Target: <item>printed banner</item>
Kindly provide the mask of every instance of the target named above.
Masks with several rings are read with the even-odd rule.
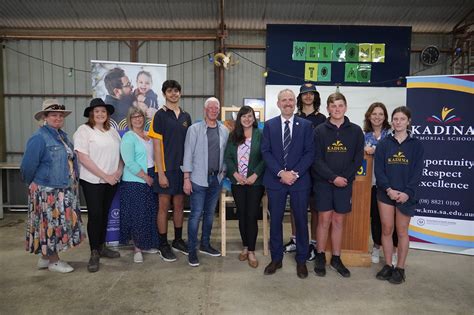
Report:
[[[411,220],[409,232],[411,241],[416,242],[474,248],[474,185],[473,181],[474,161],[474,101],[474,75],[451,75],[447,76],[407,77],[407,105],[412,109],[412,134],[423,142],[425,152],[422,179],[419,187],[418,202],[415,217]]]
[[[154,114],[163,103],[164,105],[164,99],[161,90],[162,83],[166,80],[166,75],[167,67],[163,64],[155,64],[102,61],[92,60],[92,89],[94,97],[102,98],[106,103],[114,106],[115,111],[112,117],[112,126],[121,132],[127,128],[126,121],[126,115],[129,107],[134,106],[140,107],[147,113],[147,117],[151,120]]]
[[[163,64],[152,64],[123,62],[103,61],[91,60],[92,68],[91,74],[92,76],[92,89],[94,97],[102,98],[106,103],[114,106],[115,111],[111,118],[111,124],[113,128],[117,129],[121,137],[128,129],[126,118],[128,110],[131,106],[141,107],[146,113],[148,118],[144,129],[148,130],[154,114],[165,102],[161,91],[162,84],[166,79],[167,66]],[[119,193],[118,190],[114,197],[109,213],[106,241],[109,245],[118,245],[120,229],[120,210]]]

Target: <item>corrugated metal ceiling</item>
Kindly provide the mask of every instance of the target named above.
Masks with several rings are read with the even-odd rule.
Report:
[[[267,24],[318,24],[411,26],[414,32],[448,32],[474,8],[474,0],[366,0],[360,1],[346,0],[226,0],[224,12],[227,28],[234,30],[264,30]],[[0,29],[61,29],[106,30],[118,29],[135,30],[159,29],[168,30],[180,29],[197,30],[213,30],[219,26],[219,0],[55,0],[1,0],[0,5]]]

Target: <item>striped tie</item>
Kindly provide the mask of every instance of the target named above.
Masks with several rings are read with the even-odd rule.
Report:
[[[290,121],[288,120],[285,121],[284,136],[283,145],[283,149],[284,157],[283,155],[284,161],[284,166],[286,170],[287,163],[287,159],[289,151],[289,146],[291,142],[291,137],[289,125]]]

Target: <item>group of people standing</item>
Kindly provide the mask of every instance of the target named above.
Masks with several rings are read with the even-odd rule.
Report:
[[[64,119],[70,112],[56,100],[46,100],[35,118],[45,122],[28,141],[21,167],[23,178],[29,185],[29,207],[27,227],[27,251],[41,255],[37,267],[65,273],[73,271],[73,267],[59,259],[58,252],[78,245],[85,238],[78,200],[79,182],[82,187],[88,210],[87,229],[91,253],[87,269],[91,272],[99,271],[100,257],[117,258],[121,253],[104,246],[108,213],[115,192],[120,188],[120,244],[128,244],[133,240],[135,263],[143,263],[143,253],[157,253],[166,262],[177,261],[175,251],[186,255],[190,266],[199,266],[199,253],[220,257],[220,252],[211,246],[210,240],[215,211],[223,179],[226,175],[231,181],[232,194],[238,211],[242,250],[238,257],[254,269],[259,266],[254,250],[258,232],[257,218],[262,197],[266,190],[269,201],[271,262],[264,269],[264,275],[272,275],[282,266],[284,252],[295,251],[296,271],[298,278],[308,277],[306,261],[315,261],[314,271],[319,277],[326,274],[326,245],[330,236],[332,254],[329,265],[345,278],[351,275],[341,260],[344,216],[351,211],[352,182],[362,163],[364,152],[375,155],[375,184],[372,193],[371,211],[375,252],[382,245],[386,264],[375,277],[398,284],[405,280],[404,268],[408,247],[408,225],[416,203],[416,187],[420,179],[423,149],[419,141],[411,136],[409,130],[411,116],[407,107],[399,107],[393,111],[391,132],[385,105],[373,103],[367,113],[364,127],[366,134],[346,117],[347,101],[342,93],[332,93],[327,100],[328,119],[319,112],[320,96],[313,83],[302,84],[298,97],[289,89],[279,91],[277,105],[282,115],[266,121],[262,132],[258,127],[254,110],[247,105],[240,108],[231,134],[218,119],[220,108],[219,99],[212,97],[205,100],[203,120],[192,124],[190,115],[180,107],[181,85],[172,79],[163,83],[162,92],[166,102],[154,115],[149,132],[145,131],[146,112],[138,106],[129,107],[126,119],[130,130],[121,137],[109,124],[115,108],[100,99],[93,99],[83,113],[88,121],[79,127],[73,136],[74,146],[62,130]],[[292,218],[292,240],[283,246],[282,221],[289,196]],[[188,220],[188,243],[183,240],[183,211],[185,194],[190,196],[190,212]],[[174,240],[168,243],[168,211],[171,207],[173,211]],[[392,258],[393,246],[392,235],[395,229],[398,239],[398,262],[394,268]],[[308,234],[308,204],[311,210],[311,243]],[[198,241],[198,227],[202,219],[202,236]]]

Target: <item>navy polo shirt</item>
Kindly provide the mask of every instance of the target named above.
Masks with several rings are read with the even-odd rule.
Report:
[[[164,105],[161,109],[156,112],[152,121],[148,134],[150,137],[161,140],[162,147],[161,147],[163,171],[178,170],[183,163],[184,149],[184,145],[187,129],[192,123],[190,115],[180,108],[180,113],[177,118],[174,111],[169,109]]]
[[[318,125],[323,123],[326,121],[326,117],[325,115],[320,113],[314,114],[314,112],[308,115],[302,112],[298,112],[296,115],[301,118],[303,118],[310,121],[312,123],[312,127],[313,129],[318,126]]]

